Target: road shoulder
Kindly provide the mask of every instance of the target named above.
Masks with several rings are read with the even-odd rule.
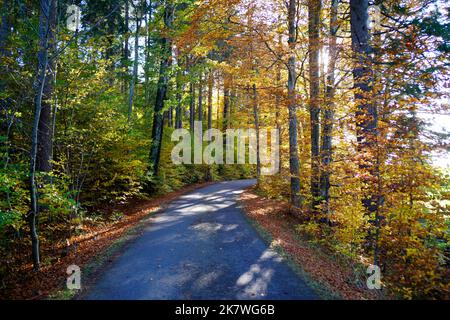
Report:
[[[345,263],[337,256],[332,255],[318,246],[314,246],[301,236],[294,228],[298,223],[294,218],[288,214],[288,206],[285,202],[268,199],[258,195],[253,188],[249,188],[239,197],[239,203],[247,218],[267,243],[286,259],[291,268],[298,274],[324,299],[365,300],[375,300],[384,298],[377,293],[366,289],[360,266]]]

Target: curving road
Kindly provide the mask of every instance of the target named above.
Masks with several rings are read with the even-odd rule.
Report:
[[[236,202],[237,197],[248,187],[254,184],[254,179],[219,183],[194,191],[179,198],[170,204],[163,213],[152,216],[143,234],[126,248],[125,252],[109,266],[98,280],[82,298],[90,300],[121,299],[177,300],[240,299],[317,299],[316,295],[297,274],[293,272],[277,253],[270,249],[244,217]]]

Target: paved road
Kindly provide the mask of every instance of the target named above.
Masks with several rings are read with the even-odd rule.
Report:
[[[318,298],[301,278],[297,276],[277,254],[266,245],[254,229],[246,220],[237,205],[236,199],[245,188],[254,184],[255,180],[243,180],[215,184],[195,191],[183,196],[172,202],[165,212],[151,217],[143,235],[130,244],[122,255],[109,266],[98,280],[89,290],[83,299],[149,299],[153,300],[208,299],[274,299],[313,299]]]

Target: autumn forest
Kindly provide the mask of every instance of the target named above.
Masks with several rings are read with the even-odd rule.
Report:
[[[357,0],[51,0],[0,0],[0,299],[46,298],[65,281],[67,264],[83,266],[109,247],[130,226],[150,213],[134,213],[139,208],[158,208],[191,189],[225,181],[253,180],[257,181],[239,200],[257,221],[266,221],[269,229],[279,223],[291,231],[293,242],[300,241],[347,265],[380,268],[382,276],[382,293],[363,297],[378,299],[450,299],[450,189],[448,152],[450,139],[449,95],[450,5],[444,0]],[[193,133],[197,125],[202,132],[209,130],[252,129],[256,134],[255,163],[231,164],[227,162],[173,163],[174,132]],[[265,174],[266,161],[260,156],[264,141],[274,143],[274,137],[263,138],[261,132],[277,132],[279,153],[274,174]],[[284,229],[273,228],[272,244],[286,245]],[[234,158],[238,148],[223,137],[224,156]],[[359,286],[342,281],[344,288]],[[355,298],[344,292],[339,297]]]

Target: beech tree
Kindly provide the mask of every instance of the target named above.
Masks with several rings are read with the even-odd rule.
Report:
[[[161,44],[163,55],[161,60],[159,77],[154,111],[152,135],[152,143],[150,151],[150,162],[152,166],[152,171],[155,176],[158,174],[161,150],[163,131],[163,113],[165,100],[167,99],[167,94],[169,78],[169,69],[172,63],[172,40],[169,38],[171,34],[166,34],[161,40]],[[167,0],[164,6],[164,23],[166,32],[170,32],[174,18],[174,6],[171,0]]]
[[[287,67],[288,65],[288,92],[289,128],[290,171],[291,179],[290,185],[291,191],[291,203],[294,207],[299,208],[301,204],[302,200],[300,193],[301,189],[299,173],[300,168],[298,152],[298,134],[297,111],[296,84],[297,80],[296,69],[296,59],[295,50],[297,39],[297,6],[298,4],[296,0],[289,0],[288,11],[288,28],[289,36],[288,40],[289,52]]]
[[[335,256],[358,266],[376,264],[383,270],[383,285],[398,297],[441,299],[448,295],[449,201],[449,171],[443,167],[449,148],[450,134],[443,129],[448,110],[448,11],[441,0],[412,1],[322,0],[238,0],[178,1],[166,0],[58,1],[54,0],[28,1],[0,1],[0,274],[2,281],[1,297],[17,296],[23,288],[22,298],[34,297],[39,284],[27,291],[22,283],[42,278],[68,258],[78,255],[81,241],[89,237],[94,244],[99,230],[107,231],[101,235],[107,237],[111,228],[128,221],[127,211],[119,212],[143,199],[175,191],[186,186],[216,180],[256,179],[255,196],[277,208],[268,219],[277,223],[288,221],[285,228],[301,241],[319,243]],[[174,129],[193,130],[196,119],[204,129],[236,129],[257,131],[255,165],[173,164]],[[264,132],[276,129],[280,132],[278,174],[265,176]],[[66,28],[67,6],[79,5],[81,22],[77,33]],[[236,152],[227,143],[223,140],[224,152]],[[246,147],[245,160],[254,155]],[[285,211],[293,214],[287,221]],[[58,272],[53,275],[61,283]]]
[[[57,0],[40,0],[40,9],[39,38],[38,66],[35,84],[35,105],[32,135],[31,155],[30,164],[30,187],[31,209],[29,216],[29,221],[32,244],[32,254],[34,267],[37,271],[40,266],[40,257],[39,240],[37,228],[37,219],[39,212],[39,202],[36,178],[36,171],[49,171],[51,167],[50,162],[50,152],[51,144],[50,140],[51,120],[51,107],[46,100],[43,106],[43,99],[48,99],[51,92],[51,80],[46,80],[49,75],[49,64],[50,47],[54,45],[54,32],[56,25],[56,16]]]

